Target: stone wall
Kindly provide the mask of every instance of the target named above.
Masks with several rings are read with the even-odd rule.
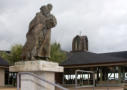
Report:
[[[4,68],[0,68],[0,86],[4,86],[5,84],[5,69]]]
[[[78,36],[74,37],[72,44],[72,50],[73,52],[78,51],[88,51],[88,40],[87,36],[82,36],[76,35]]]

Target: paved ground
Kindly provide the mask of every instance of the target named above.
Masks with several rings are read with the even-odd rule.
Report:
[[[108,87],[110,88],[104,87],[96,87],[95,89],[91,88],[79,88],[75,89],[73,88],[69,88],[69,90],[125,90],[123,88],[119,87]],[[0,90],[16,90],[16,88],[0,88]],[[55,90],[59,90],[61,89],[57,89]]]
[[[68,90],[125,90],[123,88],[117,87],[108,87],[110,88],[102,87],[98,87],[94,89],[92,88],[83,88],[71,89]]]
[[[16,88],[0,88],[0,90],[16,90]]]
[[[105,87],[96,87],[95,89],[91,88],[75,88],[77,89],[73,88],[67,88],[70,90],[125,90],[121,87],[107,87],[109,88]],[[59,90],[61,89],[57,89],[55,90]]]

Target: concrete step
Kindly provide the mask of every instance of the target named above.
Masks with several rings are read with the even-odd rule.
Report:
[[[70,90],[124,90],[124,88],[120,87],[95,87],[94,89],[92,88],[67,88]]]
[[[93,90],[124,90],[122,87],[97,87]],[[92,88],[67,88],[70,90],[92,90],[94,89]],[[15,88],[0,88],[0,90],[18,90]],[[57,88],[56,90],[61,90]]]
[[[90,87],[89,88],[85,87],[83,88],[67,88],[70,90],[124,90],[124,88],[122,87],[95,87],[94,89]],[[57,88],[56,88],[56,90],[62,90]]]
[[[0,88],[0,90],[18,90],[15,88]]]

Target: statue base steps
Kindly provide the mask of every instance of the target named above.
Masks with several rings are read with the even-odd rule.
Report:
[[[55,83],[55,72],[63,72],[63,67],[59,66],[58,63],[51,62],[47,61],[39,60],[35,60],[37,61],[26,61],[16,62],[14,66],[10,66],[9,69],[10,72],[31,72],[39,76],[40,77],[44,78],[44,79],[53,83]],[[46,83],[30,75],[23,74],[22,76],[21,74],[21,90],[55,90],[55,87],[52,85]]]

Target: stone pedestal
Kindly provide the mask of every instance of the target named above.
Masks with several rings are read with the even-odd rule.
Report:
[[[63,67],[58,66],[58,63],[51,62],[40,60],[36,60],[38,61],[30,61],[18,62],[14,64],[16,65],[9,67],[10,72],[31,72],[43,78],[48,81],[53,82],[51,83],[55,83],[55,72],[63,72]],[[40,80],[30,75],[24,75],[26,74],[22,75],[21,76],[21,90],[55,90],[55,87]]]

